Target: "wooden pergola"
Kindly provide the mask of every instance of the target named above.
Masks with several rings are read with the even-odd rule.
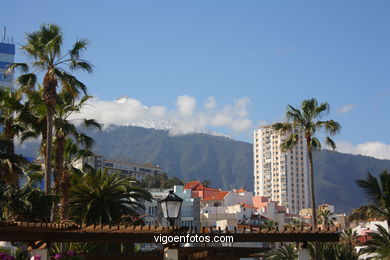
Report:
[[[204,228],[200,230],[189,227],[138,226],[128,225],[88,225],[41,223],[17,222],[0,222],[0,241],[24,242],[29,244],[30,246],[38,248],[54,242],[69,242],[116,243],[156,243],[154,237],[161,235],[207,235],[211,237],[225,235],[233,236],[234,242],[300,242],[304,243],[311,242],[335,242],[339,241],[339,233],[337,228],[318,229],[308,228],[292,228],[274,229],[268,228],[264,229],[258,228],[245,228],[229,230],[223,229]],[[260,248],[255,249],[251,248],[243,249],[231,247],[228,248],[224,247],[186,248],[180,248],[181,254],[194,255],[199,254],[201,250],[212,252],[217,257],[219,252],[226,252],[230,250],[233,253],[242,257],[257,252],[265,251]],[[184,258],[187,259],[202,259],[200,258]]]
[[[43,223],[15,222],[0,222],[0,240],[8,241],[29,242],[35,241],[56,242],[86,242],[103,243],[108,241],[122,243],[130,242],[149,243],[155,243],[154,236],[159,235],[182,235],[191,234],[208,235],[211,237],[222,235],[229,235],[233,236],[235,242],[335,242],[339,241],[339,233],[337,228],[318,229],[308,228],[294,228],[272,229],[268,228],[264,229],[247,228],[230,230],[227,229],[223,230],[219,229],[205,228],[198,230],[196,228],[186,227],[143,226],[139,226],[117,225],[113,226],[109,225],[92,225],[88,226],[84,225]]]

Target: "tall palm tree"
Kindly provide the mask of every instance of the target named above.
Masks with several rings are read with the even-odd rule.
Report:
[[[386,219],[389,226],[390,226],[390,173],[385,170],[379,174],[378,179],[374,177],[370,172],[365,180],[357,180],[356,183],[362,188],[363,188],[371,202],[367,207],[373,213]]]
[[[92,171],[86,174],[79,183],[71,188],[71,193],[69,205],[71,219],[79,223],[94,224],[115,224],[121,222],[122,218],[131,215],[137,215],[136,209],[143,208],[141,200],[151,201],[151,197],[150,193],[140,187],[139,183],[131,177],[124,176],[117,172],[109,174],[107,170],[100,170]]]
[[[300,108],[296,108],[290,105],[287,106],[286,118],[287,122],[274,124],[273,128],[290,134],[284,143],[282,143],[282,149],[287,150],[292,149],[299,141],[301,134],[306,139],[307,151],[309,161],[310,179],[311,204],[313,219],[313,226],[317,228],[317,218],[315,198],[314,180],[313,157],[313,150],[320,149],[322,144],[316,136],[317,132],[323,130],[328,135],[325,140],[328,145],[335,149],[337,144],[328,136],[333,136],[339,132],[341,128],[339,123],[332,120],[322,121],[324,120],[318,120],[328,113],[330,109],[329,104],[325,102],[320,104],[314,98],[303,101]]]
[[[51,163],[53,127],[53,118],[55,111],[57,88],[59,84],[75,96],[81,91],[86,93],[87,89],[85,85],[67,71],[64,67],[68,66],[71,71],[80,69],[88,72],[92,72],[92,68],[91,64],[81,58],[82,52],[86,49],[87,43],[84,39],[76,41],[71,49],[66,53],[62,53],[63,37],[61,29],[56,25],[50,24],[41,26],[40,30],[27,34],[26,38],[27,42],[22,48],[33,60],[32,65],[35,71],[28,73],[29,69],[28,65],[24,63],[15,63],[10,66],[10,70],[18,68],[27,73],[17,78],[17,82],[21,85],[22,89],[27,91],[33,87],[37,80],[36,73],[43,72],[43,99],[47,109],[46,145],[45,158],[45,189],[46,193],[50,193],[52,168]]]
[[[68,92],[64,90],[58,94],[54,118],[54,132],[55,139],[54,143],[55,163],[55,168],[54,175],[56,189],[60,189],[61,193],[60,212],[61,220],[65,221],[67,217],[67,212],[69,197],[69,189],[70,185],[69,172],[65,168],[64,160],[65,150],[65,142],[71,138],[77,141],[78,144],[88,149],[93,145],[93,139],[78,130],[78,129],[69,118],[72,115],[80,112],[81,108],[84,106],[86,101],[89,100],[90,96],[85,96],[76,101],[72,95]],[[86,128],[95,127],[99,129],[102,127],[93,119],[83,119],[81,125],[82,127]]]
[[[319,217],[318,224],[323,224],[325,228],[334,225],[334,223],[331,217],[332,214],[331,214],[330,210],[326,209],[321,209],[319,213]]]

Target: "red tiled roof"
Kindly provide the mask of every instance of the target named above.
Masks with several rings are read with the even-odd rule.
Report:
[[[225,196],[230,192],[226,191],[219,191],[218,193],[211,195],[208,196],[203,198],[203,200],[223,200]]]
[[[184,189],[199,190],[217,191],[219,192],[220,191],[219,189],[215,189],[207,187],[206,187],[199,181],[190,181],[192,182],[188,182],[184,187]]]
[[[203,190],[214,191],[219,192],[222,190],[207,187],[201,186],[203,187],[198,187],[200,186],[196,187],[196,190]]]
[[[245,192],[245,189],[241,188],[243,189],[236,190],[235,192],[237,193],[241,193]]]
[[[197,186],[201,185],[201,182],[199,181],[191,181],[187,183],[184,187],[184,189],[192,189],[196,187]]]
[[[246,208],[248,208],[257,209],[257,208],[248,204],[242,203],[239,204]]]

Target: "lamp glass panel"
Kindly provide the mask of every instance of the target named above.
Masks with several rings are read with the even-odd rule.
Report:
[[[178,217],[181,205],[181,202],[179,201],[167,201],[168,217],[171,218],[176,218]]]
[[[167,202],[165,201],[161,203],[161,206],[164,218],[168,218],[167,211]]]

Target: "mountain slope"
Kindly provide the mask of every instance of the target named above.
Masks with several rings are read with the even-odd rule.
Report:
[[[195,179],[210,180],[213,187],[225,189],[245,187],[253,191],[253,157],[252,144],[233,140],[228,138],[203,134],[192,134],[172,136],[166,131],[130,126],[111,127],[109,131],[95,131],[87,133],[96,140],[94,151],[111,159],[140,163],[151,162],[159,165],[170,175],[174,175],[187,181]],[[377,174],[386,168],[390,168],[390,160],[380,160],[365,156],[360,156],[327,151],[321,151],[314,154],[317,198],[319,203],[327,202],[335,205],[337,211],[348,211],[365,203],[363,192],[353,181],[366,177],[367,171]],[[25,149],[21,150],[25,155],[32,155],[34,147],[28,144]]]

